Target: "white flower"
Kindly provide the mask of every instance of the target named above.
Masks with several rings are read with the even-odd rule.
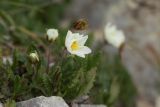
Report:
[[[39,57],[36,51],[31,53],[30,52],[29,57],[30,59],[33,63],[38,62],[39,62]]]
[[[81,35],[78,33],[73,33],[70,31],[68,31],[65,42],[65,45],[68,51],[72,54],[85,58],[85,54],[87,54],[91,53],[91,49],[86,46],[84,46],[84,45],[88,38],[88,35],[84,36],[85,35]]]
[[[47,32],[47,40],[50,41],[55,41],[59,34],[58,35],[58,30],[56,29],[48,29]]]
[[[105,35],[105,38],[108,42],[110,44],[116,47],[116,48],[120,48],[122,45],[122,43],[123,45],[125,41],[125,37],[123,32],[119,30],[117,30],[116,26],[113,25],[109,23],[110,24],[107,24],[104,31]]]

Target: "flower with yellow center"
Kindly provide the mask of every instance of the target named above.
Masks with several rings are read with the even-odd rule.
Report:
[[[73,33],[70,31],[68,31],[65,41],[65,45],[68,51],[72,54],[85,58],[85,55],[91,53],[91,49],[86,46],[83,45],[86,43],[86,42],[88,38],[88,35],[84,36],[85,35],[81,35],[78,33]]]
[[[125,42],[125,38],[124,34],[121,30],[117,30],[116,26],[113,25],[109,23],[110,24],[107,24],[104,30],[105,36],[105,38],[108,42],[110,44],[116,47],[116,48],[120,48]]]

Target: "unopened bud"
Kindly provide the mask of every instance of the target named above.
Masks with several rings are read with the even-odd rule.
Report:
[[[29,57],[32,63],[40,62],[39,61],[39,57],[36,51],[34,52],[29,54]]]
[[[47,32],[47,40],[51,42],[55,41],[57,38],[59,34],[58,35],[58,30],[56,29],[48,29]]]

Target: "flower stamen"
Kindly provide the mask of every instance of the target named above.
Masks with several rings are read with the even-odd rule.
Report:
[[[71,46],[71,49],[74,51],[79,49],[79,45],[77,41],[74,41]]]

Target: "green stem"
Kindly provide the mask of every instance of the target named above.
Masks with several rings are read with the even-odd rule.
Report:
[[[47,61],[47,66],[46,71],[47,75],[49,71],[50,66],[49,68],[50,62],[50,48],[48,48]]]
[[[36,79],[36,77],[38,73],[38,70],[37,72],[36,67],[34,63],[32,66],[33,70],[33,74],[32,81],[35,77]]]
[[[66,56],[67,55],[65,51],[66,51],[65,47],[62,51],[62,56],[59,57],[61,57],[60,60],[60,64],[57,64],[61,66],[62,66],[62,65],[64,61],[64,59]]]

